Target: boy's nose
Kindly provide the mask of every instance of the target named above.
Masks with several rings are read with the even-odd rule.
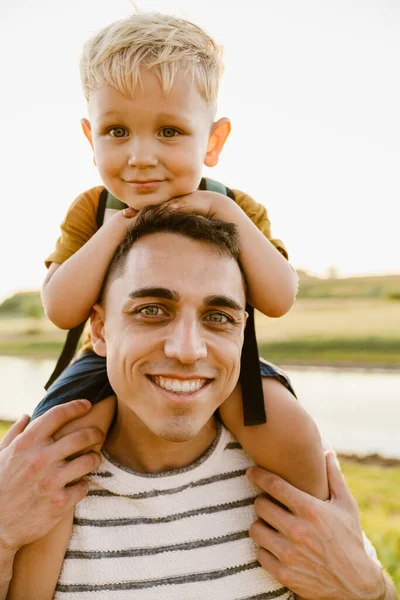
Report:
[[[189,322],[182,318],[174,327],[165,341],[164,351],[167,358],[173,358],[184,364],[192,364],[198,360],[207,357],[207,346],[196,321]]]
[[[140,168],[144,168],[158,165],[158,160],[152,142],[136,139],[131,142],[128,162],[129,166]]]

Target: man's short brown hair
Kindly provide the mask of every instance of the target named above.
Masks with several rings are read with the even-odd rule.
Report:
[[[215,248],[220,255],[236,261],[242,274],[245,292],[247,292],[247,286],[243,270],[239,260],[239,253],[238,230],[236,225],[221,220],[176,210],[172,210],[165,205],[147,206],[141,210],[134,224],[118,247],[106,274],[100,295],[99,302],[104,299],[109,285],[115,278],[120,277],[124,274],[128,254],[136,242],[146,236],[157,233],[173,233],[190,239],[204,242]]]

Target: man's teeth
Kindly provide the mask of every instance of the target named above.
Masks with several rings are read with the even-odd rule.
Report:
[[[158,385],[164,389],[178,393],[192,393],[197,391],[203,387],[207,381],[206,379],[181,380],[165,378],[158,376],[153,377],[153,381]]]

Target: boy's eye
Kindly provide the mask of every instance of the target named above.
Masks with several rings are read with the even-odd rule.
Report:
[[[115,127],[111,129],[110,129],[108,133],[113,137],[116,138],[121,138],[126,137],[127,133],[127,131],[125,128],[121,127]]]
[[[172,138],[177,136],[180,135],[180,132],[176,129],[172,127],[165,127],[161,129],[160,132],[161,137],[166,138]]]
[[[215,312],[208,315],[207,315],[206,319],[211,322],[215,324],[226,324],[232,321],[230,319],[226,314],[218,312]]]

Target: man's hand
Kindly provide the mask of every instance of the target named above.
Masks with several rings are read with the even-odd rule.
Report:
[[[327,468],[331,499],[323,502],[295,488],[277,476],[257,467],[249,469],[247,477],[267,493],[256,500],[255,509],[259,519],[250,527],[250,536],[260,547],[258,559],[263,567],[277,580],[300,596],[314,600],[384,600],[397,597],[385,594],[385,583],[381,569],[365,551],[357,503],[349,491],[332,452],[327,452]],[[286,510],[272,501],[268,495],[289,509]]]
[[[79,480],[100,465],[102,459],[98,453],[91,452],[69,460],[65,459],[101,442],[105,435],[97,428],[88,428],[77,430],[56,441],[52,437],[59,429],[71,421],[87,414],[92,405],[86,400],[78,400],[55,407],[28,425],[29,417],[25,415],[10,429],[0,445],[0,501],[1,511],[0,534],[0,559],[12,558],[19,548],[47,534],[60,520],[64,513],[87,495],[88,483]]]

